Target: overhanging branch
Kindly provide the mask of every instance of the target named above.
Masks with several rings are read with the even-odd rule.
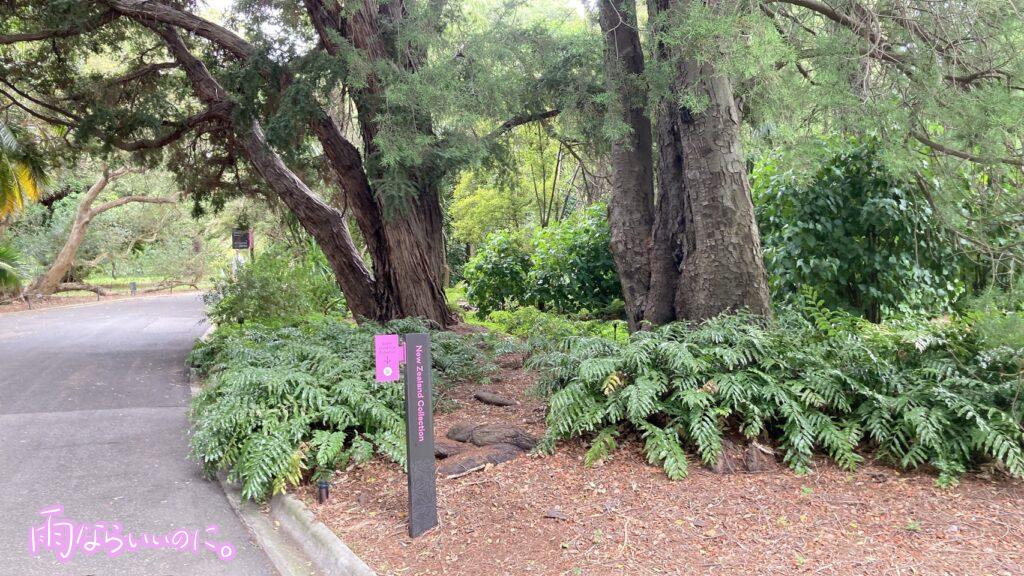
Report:
[[[515,127],[532,122],[544,120],[552,118],[560,114],[561,109],[554,109],[531,114],[525,114],[513,117],[504,122],[485,136],[485,140],[491,140],[500,136],[510,131]]]
[[[938,152],[973,162],[985,164],[996,164],[1000,163],[1020,167],[1024,167],[1024,159],[1013,158],[1009,157],[987,157],[970,153],[944,145],[933,140],[921,131],[914,130],[910,133],[916,140]]]
[[[98,16],[67,28],[44,30],[33,32],[0,36],[0,45],[5,45],[18,43],[70,37],[90,32],[100,28],[119,18],[119,14],[113,10],[107,10]]]

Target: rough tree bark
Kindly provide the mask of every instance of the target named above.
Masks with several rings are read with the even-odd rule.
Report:
[[[637,27],[635,0],[601,0],[599,18],[605,45],[605,76],[608,89],[618,97],[612,113],[615,119],[629,127],[629,133],[612,144],[612,197],[608,207],[608,220],[611,227],[611,248],[622,284],[623,299],[626,304],[626,318],[631,330],[636,330],[645,318],[644,307],[651,282],[650,238],[654,217],[654,180],[651,143],[651,122],[646,113],[647,95],[641,84],[644,71],[644,56]]]
[[[383,88],[374,76],[356,98],[364,146],[363,155],[344,136],[326,112],[320,110],[310,125],[323,147],[328,164],[342,188],[346,204],[366,240],[372,266],[372,275],[353,246],[343,213],[323,202],[307,188],[268,145],[258,122],[240,127],[230,113],[235,104],[204,67],[184,66],[200,99],[212,110],[218,110],[221,118],[231,123],[249,161],[319,243],[332,266],[352,312],[358,316],[378,321],[407,316],[421,316],[444,328],[457,320],[447,305],[442,282],[445,263],[438,175],[424,172],[409,176],[419,192],[406,205],[387,211],[370,185],[377,152],[375,139]],[[414,56],[398,46],[389,51],[381,28],[390,29],[406,12],[400,0],[382,3],[366,2],[356,12],[345,17],[336,3],[305,2],[310,18],[322,38],[322,46],[330,52],[336,37],[347,39],[373,59],[386,58],[401,66],[415,66]],[[173,30],[178,27],[205,38],[240,59],[246,59],[257,52],[243,39],[226,29],[162,3],[109,0],[107,4],[160,34],[178,61],[196,60]],[[418,127],[427,133],[430,129],[429,118]]]
[[[99,293],[105,292],[81,283],[69,284],[62,282],[74,264],[78,250],[85,239],[87,228],[95,217],[107,211],[131,202],[165,204],[175,203],[178,199],[174,198],[139,196],[126,196],[92,207],[101,192],[111,183],[132,172],[130,168],[122,168],[112,171],[104,166],[102,175],[88,190],[78,205],[68,237],[51,266],[29,286],[25,293],[47,296],[59,291],[75,289],[89,290]]]
[[[723,312],[744,309],[759,315],[770,315],[771,311],[765,271],[740,139],[740,117],[728,78],[716,73],[712,66],[655,41],[653,56],[674,71],[672,90],[674,94],[691,94],[708,106],[698,111],[678,106],[674,98],[663,99],[657,110],[657,198],[648,192],[645,177],[638,164],[649,168],[654,163],[651,141],[636,137],[650,121],[634,115],[632,108],[620,119],[632,128],[634,135],[615,144],[613,150],[612,251],[621,277],[630,329],[677,320],[702,321]],[[600,11],[610,89],[621,102],[646,103],[632,94],[639,82],[623,82],[612,74],[625,69],[638,76],[644,70],[637,23],[626,16],[635,13],[635,0],[602,0]],[[649,0],[649,11],[653,18],[679,8],[688,0]]]

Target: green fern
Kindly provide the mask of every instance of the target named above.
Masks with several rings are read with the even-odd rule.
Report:
[[[191,443],[193,455],[210,474],[227,469],[230,478],[241,482],[244,497],[257,500],[302,482],[308,475],[315,479],[327,478],[338,468],[366,462],[377,453],[405,467],[404,387],[399,383],[379,384],[373,381],[372,349],[375,332],[425,332],[428,328],[418,321],[407,320],[387,326],[361,326],[325,319],[294,327],[275,328],[258,325],[220,328],[209,342],[200,344],[190,357],[209,378],[203,391],[193,402],[191,414],[195,429]],[[481,353],[474,338],[435,332],[434,363],[441,391],[446,380],[484,373],[492,366]]]
[[[782,309],[771,326],[742,314],[718,316],[696,327],[678,323],[631,335],[626,343],[590,337],[570,338],[559,348],[535,353],[531,364],[544,375],[539,388],[550,392],[546,448],[565,438],[596,434],[586,460],[599,461],[610,447],[608,430],[634,429],[643,435],[648,461],[663,466],[672,478],[686,475],[682,446],[694,451],[706,465],[718,462],[724,436],[735,430],[750,438],[776,442],[784,462],[798,472],[809,472],[815,452],[822,452],[844,469],[853,470],[868,452],[902,469],[928,466],[938,472],[938,484],[947,485],[985,459],[995,460],[1011,476],[1024,477],[1024,427],[1016,398],[1022,351],[985,350],[972,338],[970,328],[958,321],[901,321],[882,327],[825,307],[813,292],[805,291],[794,308]]]

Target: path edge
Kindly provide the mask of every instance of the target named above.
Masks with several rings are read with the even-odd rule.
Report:
[[[293,495],[285,493],[276,495],[270,501],[270,516],[304,551],[324,574],[344,576],[376,576],[374,572],[324,524],[316,520],[305,504]]]
[[[377,576],[374,572],[324,524],[318,521],[303,502],[289,493],[279,493],[270,500],[269,517],[252,502],[244,500],[238,487],[227,481],[226,474],[222,473],[216,478],[232,509],[249,531],[282,576],[308,576],[311,568],[323,575],[338,576]],[[189,380],[192,397],[196,396],[201,389],[201,382],[190,369]],[[213,323],[199,339],[205,342],[217,328]],[[281,532],[301,554],[289,549],[288,545],[281,541]]]

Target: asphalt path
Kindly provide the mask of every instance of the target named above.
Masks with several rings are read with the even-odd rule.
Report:
[[[187,411],[190,396],[184,360],[194,341],[208,328],[199,296],[192,294],[127,299],[72,307],[0,314],[0,573],[22,576],[107,575],[155,576],[276,575],[276,571],[234,514],[218,484],[204,479],[197,464],[188,458]],[[118,553],[115,539],[92,555],[77,554],[62,562],[57,556],[68,528],[52,513],[40,513],[62,505],[64,519],[92,527],[99,521],[109,526],[100,541],[114,534],[112,524],[117,522],[124,547]],[[143,535],[172,535],[187,549],[142,546]],[[97,539],[94,527],[82,532],[85,542]],[[183,541],[181,530],[199,536]],[[35,555],[30,546],[32,533],[36,536]],[[216,552],[231,556],[230,561],[219,558]]]

